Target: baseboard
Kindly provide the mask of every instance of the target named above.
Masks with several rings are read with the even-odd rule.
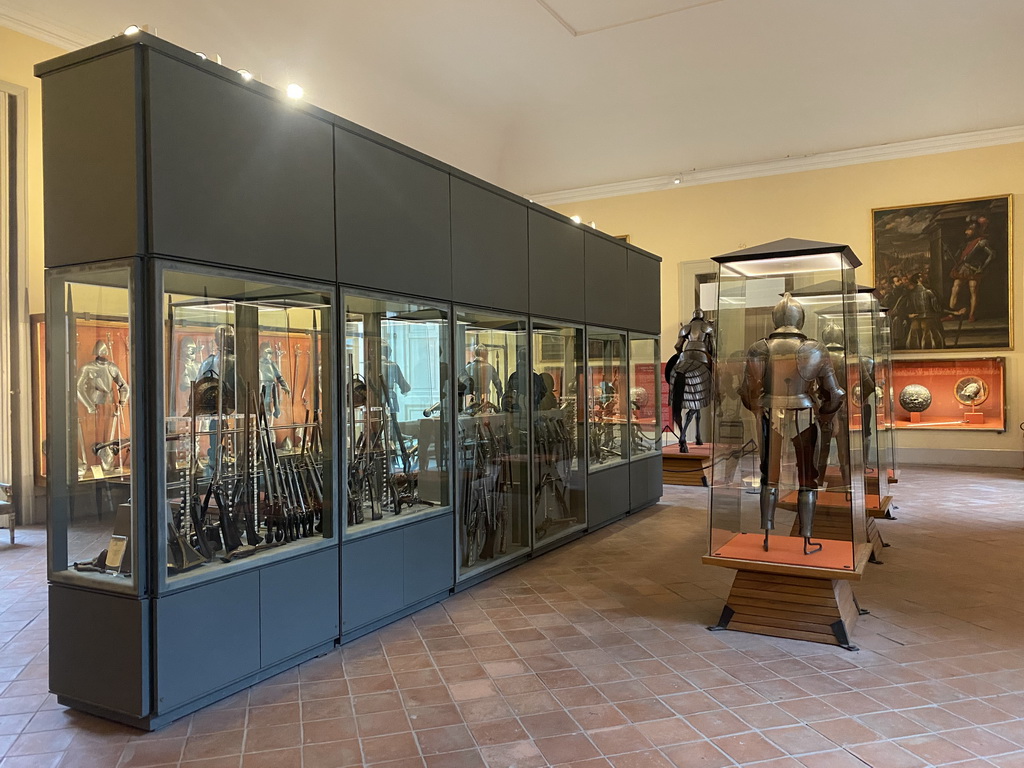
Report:
[[[1024,463],[1024,450],[982,449],[913,448],[900,446],[897,456],[899,465],[935,465],[951,467],[960,467],[964,466],[1020,469]]]

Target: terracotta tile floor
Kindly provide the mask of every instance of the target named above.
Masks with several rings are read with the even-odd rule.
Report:
[[[909,467],[895,491],[898,521],[879,521],[890,548],[857,588],[860,603],[870,610],[853,633],[860,652],[730,632],[710,634],[704,626],[716,621],[733,572],[699,564],[705,545],[704,490],[668,487],[663,504],[543,557],[150,735],[63,709],[47,692],[44,535],[39,529],[19,530],[17,546],[0,545],[0,768],[187,766],[191,768],[337,768],[364,765],[427,768],[564,766],[616,768],[758,765],[767,768],[913,767],[946,764],[1022,768],[1024,759],[1024,475],[1019,471],[963,472]]]

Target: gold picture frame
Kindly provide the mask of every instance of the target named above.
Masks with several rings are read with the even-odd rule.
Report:
[[[871,209],[873,278],[882,305],[888,309],[892,328],[892,347],[894,354],[933,353],[940,351],[1012,350],[1013,346],[1013,272],[1012,195],[995,196]]]

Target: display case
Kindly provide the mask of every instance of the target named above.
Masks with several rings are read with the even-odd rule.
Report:
[[[895,426],[901,429],[1006,431],[1005,384],[1005,357],[987,358],[915,360],[893,360],[893,389],[896,395]]]
[[[587,354],[586,367],[588,402],[589,465],[590,471],[611,467],[626,461],[629,456],[630,429],[629,374],[627,367],[627,337],[624,331],[591,326],[587,328]]]
[[[457,423],[456,436],[459,578],[468,579],[528,552],[531,546],[529,476],[531,392],[531,370],[526,317],[457,309],[455,330]]]
[[[827,283],[804,287],[794,292],[794,296],[818,316],[826,348],[834,351],[845,350],[847,354],[856,356],[857,366],[852,378],[845,381],[853,426],[860,431],[865,478],[865,501],[867,513],[874,518],[887,515],[891,500],[888,488],[890,473],[891,442],[884,428],[884,392],[887,385],[883,346],[883,313],[873,287],[857,286],[853,297],[855,314],[852,326],[844,325],[844,306],[841,293],[837,293],[838,286]],[[842,442],[834,439],[830,448],[829,464],[832,476],[825,470],[824,478],[826,482],[834,480],[847,481],[835,474],[845,472],[850,464],[844,458],[848,447]],[[822,452],[820,464],[824,466],[826,457]]]
[[[414,519],[451,510],[449,472],[451,405],[448,391],[450,335],[447,309],[440,305],[354,292],[345,293],[346,442],[346,538],[350,538],[408,522]]]
[[[531,326],[533,363],[532,387],[533,501],[533,524],[534,546],[544,546],[584,529],[587,523],[585,486],[585,473],[583,468],[586,428],[582,395],[584,368],[584,329],[580,326],[557,322],[534,319]]]
[[[896,395],[894,390],[891,323],[888,309],[882,306],[879,317],[879,356],[876,362],[876,375],[881,393],[879,400],[880,419],[879,438],[883,464],[887,469],[888,480],[890,484],[898,483],[900,477],[898,447],[896,428]]]
[[[660,415],[661,371],[659,339],[656,335],[631,332],[628,337],[629,349],[629,414],[630,422],[628,448],[630,460],[636,460],[660,454],[662,448]]]
[[[137,452],[132,450],[138,436],[138,420],[134,418],[133,395],[140,394],[134,350],[138,348],[137,329],[132,321],[141,283],[138,266],[131,261],[84,269],[52,271],[47,286],[47,406],[49,410],[47,448],[50,467],[48,489],[49,578],[54,582],[77,585],[104,591],[137,594],[142,588],[139,552]]]
[[[728,370],[741,359],[743,375],[718,377],[716,423],[730,413],[729,424],[715,423],[714,435],[744,430],[735,440],[757,444],[759,459],[758,493],[751,493],[735,474],[714,472],[709,497],[709,550],[703,562],[740,570],[718,628],[732,627],[771,635],[794,629],[803,638],[850,646],[848,632],[856,618],[844,609],[850,580],[858,578],[870,553],[864,513],[864,469],[860,415],[850,393],[860,380],[862,361],[854,345],[842,343],[856,336],[858,317],[854,271],[859,262],[847,246],[789,239],[719,257],[716,368]],[[808,617],[799,605],[779,607],[778,621],[767,620],[763,608],[743,599],[743,593],[760,593],[771,603],[769,583],[781,573],[830,596],[829,616]],[[834,285],[836,315],[826,318],[803,304],[798,294],[817,293],[820,284]],[[734,446],[716,441],[711,451],[712,463],[725,465],[735,453]],[[727,406],[738,401],[753,419],[737,418]],[[843,631],[833,630],[837,620]]]
[[[333,290],[309,283],[264,279],[225,270],[184,269],[169,263],[157,263],[156,274],[164,321],[162,366],[158,379],[162,384],[163,459],[161,463],[164,519],[159,526],[166,552],[167,587],[187,585],[232,571],[243,561],[289,557],[335,538],[330,372],[333,368]]]

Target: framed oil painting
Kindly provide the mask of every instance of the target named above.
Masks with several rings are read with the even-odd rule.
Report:
[[[890,313],[893,352],[1000,349],[1012,349],[1012,273],[1011,196],[1002,196],[872,210],[874,280],[882,304]]]

